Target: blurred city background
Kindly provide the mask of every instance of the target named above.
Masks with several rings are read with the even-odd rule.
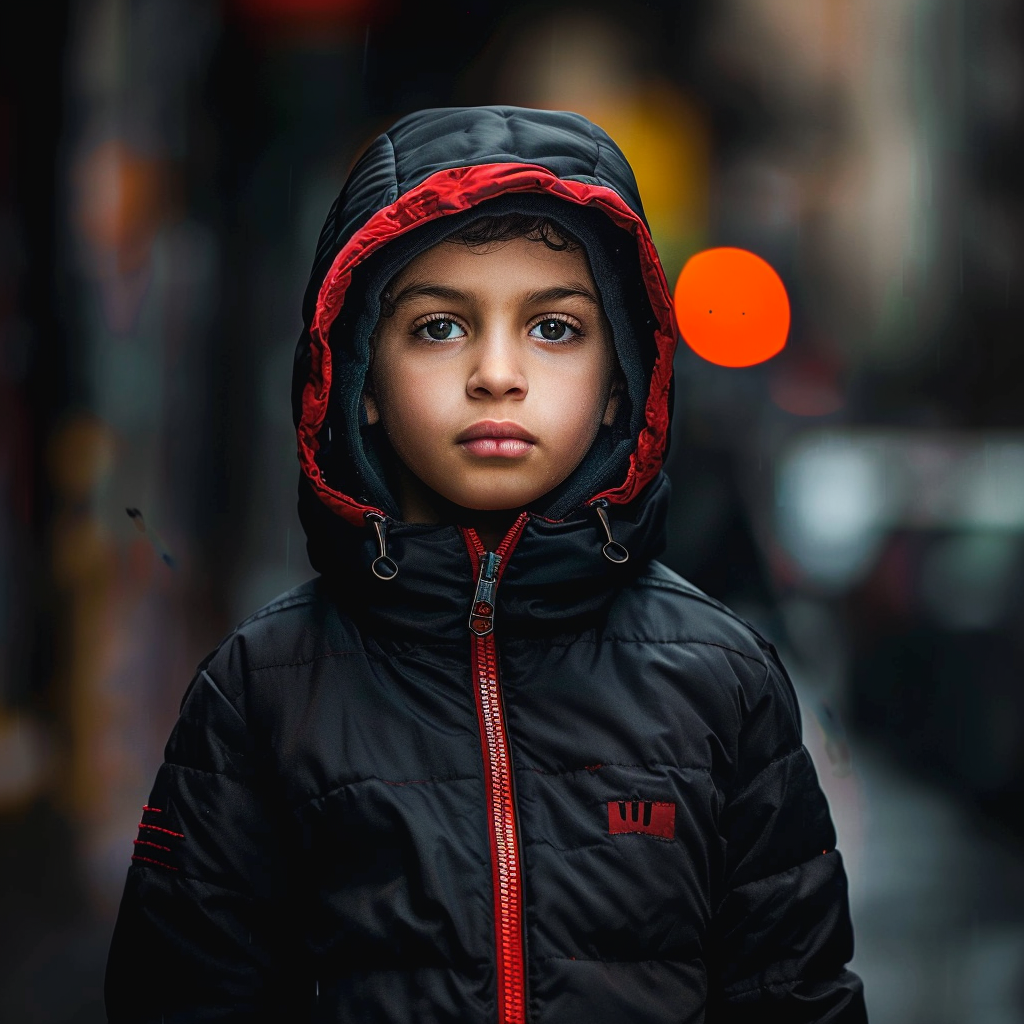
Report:
[[[322,219],[360,148],[398,116],[417,107],[498,102],[577,110],[609,129],[631,160],[671,283],[691,254],[716,245],[742,246],[764,256],[784,278],[794,309],[789,344],[774,360],[745,370],[717,367],[681,346],[670,471],[676,494],[667,563],[756,623],[779,644],[801,693],[806,737],[831,801],[850,872],[858,955],[873,1024],[1007,1024],[1024,1021],[1024,10],[1016,0],[668,0],[489,4],[480,0],[67,0],[5,5],[0,21],[0,1020],[102,1022],[101,975],[137,820],[193,667],[241,617],[310,575],[295,509],[296,466],[288,384],[303,289]]]

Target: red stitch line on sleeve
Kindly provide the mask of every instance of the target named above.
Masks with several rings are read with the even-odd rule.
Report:
[[[173,871],[180,870],[176,867],[172,866],[151,858],[136,854],[133,854],[131,859],[145,862],[160,866]]]
[[[147,805],[143,805],[143,811],[158,813],[162,813],[162,809],[154,807]]]
[[[140,822],[138,827],[149,829],[180,838],[184,838],[184,834],[142,822]]]
[[[168,852],[171,852],[171,848],[166,846],[150,842],[145,840],[136,839],[132,841],[136,845],[144,845]]]

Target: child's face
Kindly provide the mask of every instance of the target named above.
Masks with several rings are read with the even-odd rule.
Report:
[[[409,473],[399,498],[406,521],[434,522],[437,514],[435,494],[459,506],[479,510],[522,509],[567,479],[588,451],[602,422],[612,423],[617,401],[612,384],[616,364],[611,334],[583,251],[554,251],[540,241],[522,238],[473,249],[459,242],[441,242],[415,259],[401,272],[389,289],[395,313],[381,320],[376,336],[365,404],[370,423],[381,422],[398,457]]]

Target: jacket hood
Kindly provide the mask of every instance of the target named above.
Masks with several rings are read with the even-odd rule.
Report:
[[[390,532],[400,525],[385,488],[372,486],[377,466],[359,424],[360,397],[369,361],[369,338],[378,317],[380,290],[409,260],[473,219],[492,213],[513,212],[542,213],[582,239],[613,330],[619,361],[626,375],[632,412],[626,435],[603,455],[604,463],[577,471],[577,489],[564,492],[538,517],[552,523],[575,518],[596,502],[612,513],[636,500],[659,474],[668,441],[672,360],[677,336],[669,290],[645,219],[634,176],[621,151],[603,130],[575,113],[495,106],[425,110],[404,117],[371,144],[352,170],[323,227],[303,308],[304,329],[297,348],[292,395],[300,465],[300,509],[315,569],[333,560],[322,553],[337,518],[368,533],[367,524],[384,519]],[[624,359],[631,346],[640,356]]]

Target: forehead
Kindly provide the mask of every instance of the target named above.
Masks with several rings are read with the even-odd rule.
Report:
[[[521,290],[534,291],[555,286],[583,288],[596,294],[596,286],[584,251],[580,248],[560,250],[552,249],[540,239],[516,238],[511,240],[470,246],[463,242],[447,240],[438,243],[415,258],[397,275],[389,289],[394,294],[415,284],[435,284],[450,285],[462,291],[509,293]]]

